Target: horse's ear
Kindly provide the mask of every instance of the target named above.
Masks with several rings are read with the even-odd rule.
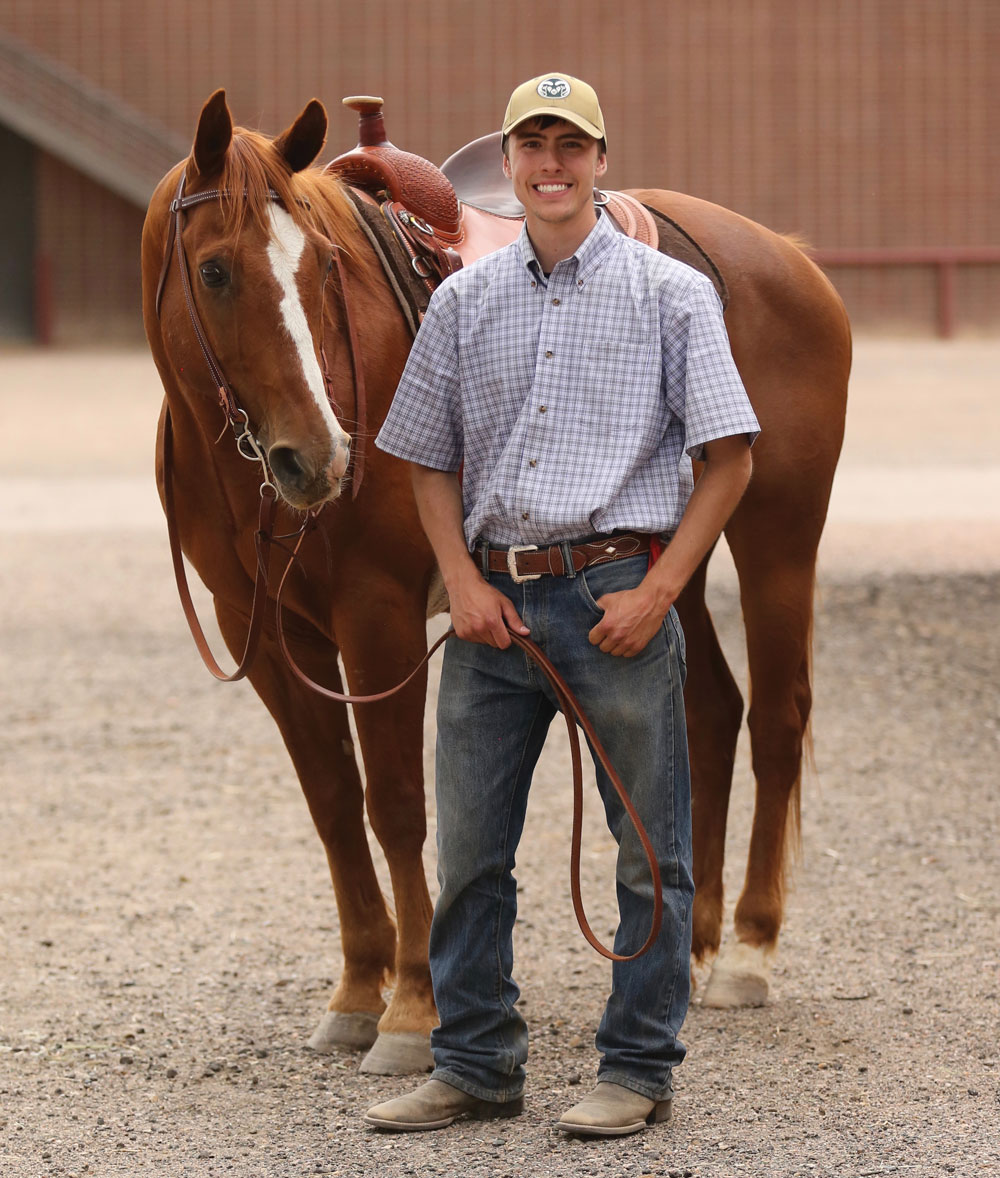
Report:
[[[208,99],[201,111],[193,149],[194,162],[200,177],[206,178],[219,173],[222,169],[226,154],[232,141],[233,128],[232,117],[227,104],[225,89],[219,89]]]
[[[328,124],[327,113],[322,103],[313,98],[307,105],[292,125],[274,140],[274,147],[285,159],[293,173],[301,171],[312,163],[324,145]]]

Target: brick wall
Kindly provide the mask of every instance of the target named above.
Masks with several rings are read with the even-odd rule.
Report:
[[[580,74],[598,86],[608,121],[611,186],[648,185],[677,188],[719,202],[782,231],[797,231],[818,247],[993,245],[1000,241],[1000,208],[994,190],[1000,167],[1000,113],[989,83],[1000,53],[1000,2],[989,0],[582,0],[539,11],[533,0],[285,0],[178,0],[167,6],[156,0],[0,0],[0,25],[189,140],[202,102],[217,85],[226,86],[237,121],[275,133],[315,94],[332,113],[327,157],[354,145],[353,117],[338,106],[345,93],[381,93],[386,99],[390,138],[439,162],[463,142],[496,127],[509,89],[524,78],[554,67]],[[926,331],[933,328],[935,279],[930,268],[862,270],[832,270],[856,323]],[[959,328],[995,330],[1000,322],[1000,267],[962,269],[958,283]],[[61,240],[42,243],[67,273],[57,277],[59,336],[91,309],[72,295],[95,252]],[[94,217],[94,194],[47,165],[43,173],[45,227]],[[124,268],[115,279],[106,271],[86,281],[115,304],[107,308],[108,324],[138,318]],[[111,202],[99,214],[120,220],[102,265],[125,265],[122,243],[141,223],[125,205]]]

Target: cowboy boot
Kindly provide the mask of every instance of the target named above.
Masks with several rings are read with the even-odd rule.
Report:
[[[610,1081],[599,1081],[596,1087],[581,1101],[566,1112],[557,1123],[558,1128],[577,1135],[622,1136],[637,1132],[652,1124],[666,1121],[670,1118],[672,1093],[665,1099],[657,1101]]]
[[[509,1101],[499,1102],[481,1099],[442,1081],[430,1079],[409,1094],[372,1107],[364,1116],[365,1123],[380,1129],[397,1132],[434,1130],[448,1126],[459,1117],[466,1116],[479,1120],[514,1117],[523,1111],[523,1095]]]

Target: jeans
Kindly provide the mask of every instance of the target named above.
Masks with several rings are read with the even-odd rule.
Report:
[[[451,637],[446,644],[439,695],[436,781],[439,896],[430,933],[430,962],[440,1025],[431,1033],[436,1077],[484,1100],[509,1101],[523,1092],[528,1029],[515,1005],[520,993],[513,979],[512,933],[518,904],[513,870],[532,774],[556,708],[552,691],[534,664],[515,646],[504,651]],[[513,601],[534,639],[560,671],[594,725],[653,843],[662,876],[663,928],[651,949],[636,961],[613,964],[613,986],[595,1040],[601,1058],[598,1075],[656,1100],[669,1096],[671,1069],[682,1061],[685,1049],[677,1037],[689,1003],[692,881],[690,786],[682,691],[685,671],[683,634],[673,609],[645,650],[632,659],[605,654],[588,642],[588,632],[603,615],[594,600],[604,594],[635,587],[646,573],[645,554],[595,567],[568,578],[549,576],[517,585],[508,574],[491,574],[491,583]],[[597,777],[609,827],[619,845],[616,879],[620,921],[614,942],[616,953],[633,953],[648,936],[653,908],[652,882],[643,849],[606,774],[597,766]]]

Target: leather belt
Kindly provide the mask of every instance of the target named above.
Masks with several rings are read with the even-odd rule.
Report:
[[[506,548],[495,548],[484,542],[477,544],[476,553],[484,571],[506,573],[517,583],[537,579],[543,575],[574,576],[583,569],[648,552],[653,538],[650,534],[625,533],[613,535],[574,545],[566,542],[539,549],[537,545],[517,545]]]

